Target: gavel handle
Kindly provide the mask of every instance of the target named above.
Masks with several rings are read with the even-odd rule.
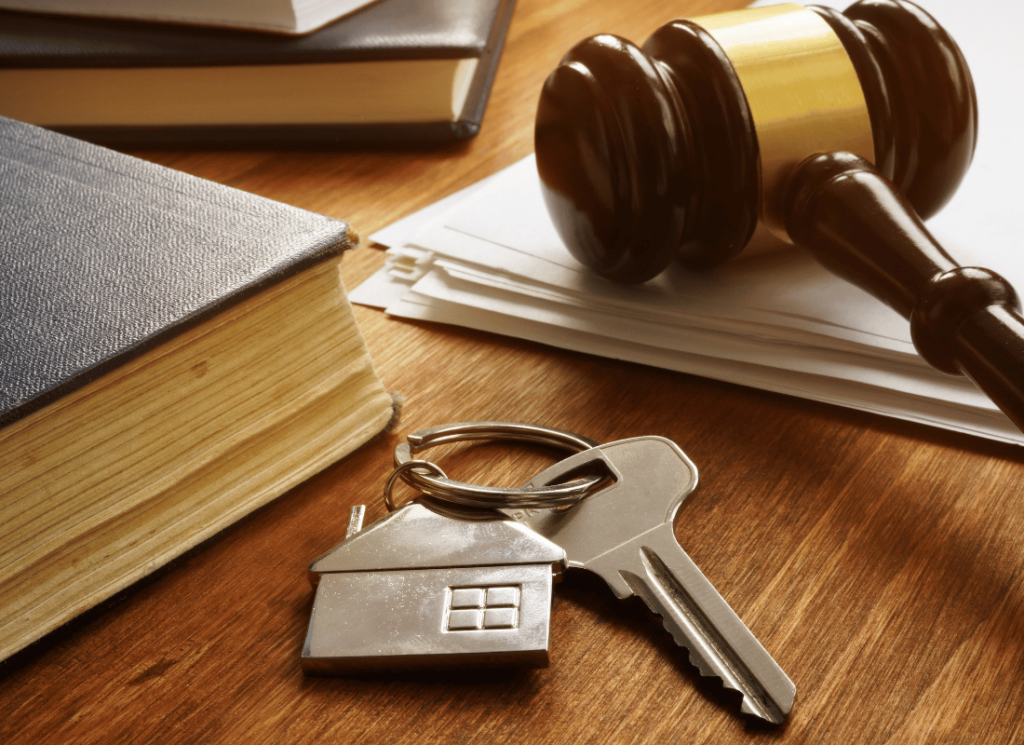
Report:
[[[1018,427],[1024,432],[1024,322],[1015,290],[1005,279],[988,269],[960,266],[929,234],[908,200],[867,161],[848,153],[832,153],[810,157],[796,169],[785,198],[786,228],[794,243],[810,251],[829,271],[865,290],[909,318],[913,343],[923,358],[934,367],[947,373],[968,375]]]

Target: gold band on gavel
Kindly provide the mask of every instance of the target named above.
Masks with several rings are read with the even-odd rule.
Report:
[[[703,16],[690,20],[708,31],[723,49],[735,69],[746,96],[758,140],[761,197],[759,233],[765,228],[775,236],[789,242],[783,222],[781,203],[790,174],[802,160],[817,153],[848,151],[874,162],[872,131],[865,98],[855,69],[839,38],[819,15],[801,6],[789,4]]]

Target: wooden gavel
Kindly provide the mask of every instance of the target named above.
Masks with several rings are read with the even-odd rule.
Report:
[[[807,248],[827,269],[873,294],[910,320],[912,340],[924,359],[942,372],[967,375],[1024,431],[1024,321],[1014,287],[992,270],[960,266],[939,246],[921,223],[948,202],[971,163],[977,136],[977,101],[969,68],[954,40],[927,13],[906,0],[862,0],[841,13],[828,8],[781,5],[671,22],[657,29],[641,48],[607,33],[586,39],[570,50],[547,79],[538,105],[535,138],[537,164],[547,208],[563,241],[575,258],[611,280],[637,284],[656,276],[674,260],[693,270],[707,269],[767,242],[783,240]]]

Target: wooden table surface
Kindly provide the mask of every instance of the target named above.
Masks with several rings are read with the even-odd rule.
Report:
[[[0,741],[5,743],[614,742],[1012,742],[1024,739],[1024,507],[1020,503],[1024,450],[795,398],[454,328],[394,320],[373,309],[355,309],[385,385],[405,397],[405,407],[397,429],[252,516],[158,576],[0,665]],[[343,537],[349,505],[366,503],[370,522],[384,514],[381,492],[394,446],[409,433],[433,424],[471,420],[517,420],[566,428],[602,441],[652,434],[674,439],[700,468],[702,485],[682,508],[676,534],[690,555],[795,682],[798,698],[783,728],[760,727],[738,715],[739,702],[713,679],[702,679],[662,627],[637,601],[618,602],[600,581],[581,572],[555,588],[549,669],[317,679],[303,677],[298,661],[313,598],[305,565]],[[482,130],[469,144],[434,150],[303,152],[145,152],[138,155],[184,171],[352,222],[365,235],[530,154],[534,105],[543,79],[565,50],[585,35],[609,30],[639,41],[667,19],[739,7],[743,0],[519,0]],[[444,461],[451,474],[492,484],[515,485],[556,455],[497,443],[456,453]],[[344,280],[352,288],[383,264],[381,251],[365,246],[345,259]]]

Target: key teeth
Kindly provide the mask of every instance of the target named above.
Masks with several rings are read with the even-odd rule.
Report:
[[[730,684],[710,667],[704,658],[693,650],[685,634],[678,630],[674,624],[670,625],[668,619],[660,613],[653,603],[648,598],[641,595],[646,606],[661,619],[662,625],[670,634],[677,645],[687,650],[688,654],[688,660],[698,671],[702,677],[715,677],[722,681],[723,686],[742,694],[741,690]],[[744,695],[744,706],[747,706],[747,697]]]
[[[688,654],[688,660],[700,673],[702,677],[716,677],[720,679],[725,687],[738,691],[740,690],[732,686],[712,669],[708,667],[708,663],[692,649],[688,639],[685,634],[674,625],[669,625],[669,619],[662,614],[652,599],[642,592],[635,592],[635,595],[641,598],[648,609],[661,619],[663,628],[667,630],[677,645],[687,650]],[[634,584],[630,582],[631,588]],[[629,573],[623,573],[624,576]]]
[[[744,693],[742,689],[732,684],[709,667],[707,662],[692,649],[685,634],[675,628],[664,615],[660,613],[650,599],[641,594],[644,604],[656,615],[661,619],[663,627],[668,631],[677,645],[687,650],[687,658],[691,665],[696,668],[702,677],[710,677],[717,678],[725,688],[740,694],[742,698],[741,705],[741,713],[757,717],[773,724],[782,724],[786,718],[786,712],[776,712],[771,709],[760,709],[756,707],[750,697]]]

